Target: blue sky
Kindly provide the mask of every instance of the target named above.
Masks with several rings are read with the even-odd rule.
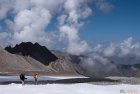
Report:
[[[81,33],[81,36],[90,42],[94,42],[111,41],[120,41],[125,39],[129,37],[133,37],[136,40],[140,41],[140,4],[140,0],[111,0],[113,5],[114,5],[114,9],[110,12],[108,13],[104,13],[96,9],[94,15],[89,18],[89,23],[83,28],[82,29],[80,35]]]

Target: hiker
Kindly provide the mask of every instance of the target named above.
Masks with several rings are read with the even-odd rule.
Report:
[[[28,79],[26,78],[25,78],[25,74],[20,73],[22,74],[20,74],[20,79],[22,83],[22,85],[25,85],[25,79]]]
[[[35,72],[34,75],[35,84],[37,84],[38,76],[37,72],[36,74]]]

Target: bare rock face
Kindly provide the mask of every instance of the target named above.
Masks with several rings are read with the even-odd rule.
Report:
[[[73,74],[77,74],[76,69],[74,67],[72,61],[71,63],[71,58],[69,54],[58,51],[52,51],[52,53],[56,55],[58,58],[59,59],[55,61],[50,63],[48,66],[55,70],[57,73],[64,73]]]
[[[44,46],[42,46],[37,43],[33,44],[30,42],[22,42],[21,44],[17,45],[16,46],[12,48],[11,46],[5,48],[5,50],[6,50],[11,53],[14,54],[20,54],[24,56],[29,56],[40,62],[45,65],[47,65],[51,62],[57,60],[58,58],[53,54]]]

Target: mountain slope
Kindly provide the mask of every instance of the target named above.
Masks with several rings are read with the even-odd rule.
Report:
[[[37,43],[33,44],[30,42],[22,42],[21,44],[17,45],[16,46],[12,48],[11,46],[5,48],[5,50],[6,50],[11,53],[14,54],[20,54],[24,56],[29,56],[37,60],[38,62],[39,60],[42,64],[47,65],[51,62],[57,60],[58,58],[54,55],[44,46],[42,46]]]
[[[11,72],[15,71],[13,72],[26,71],[46,71],[46,69],[44,65],[39,63],[37,63],[37,61],[33,59],[32,60],[30,63],[29,59],[30,61],[31,57],[26,57],[19,55],[11,54],[6,51],[2,49],[0,49],[0,72]],[[34,64],[31,63],[34,62]]]
[[[77,73],[74,68],[72,64],[70,59],[71,59],[68,54],[66,54],[59,52],[56,51],[53,53],[46,48],[47,47],[42,46],[37,43],[33,44],[29,42],[25,43],[22,43],[18,45],[17,45],[14,47],[13,48],[9,46],[4,49],[11,53],[11,55],[15,55],[23,58],[26,62],[22,62],[22,63],[26,63],[27,62],[31,65],[32,65],[36,68],[40,68],[41,70],[46,72],[50,74],[76,74],[77,76]],[[15,60],[18,58],[12,58]],[[48,59],[48,58],[52,58],[53,59]],[[19,65],[18,63],[17,65]],[[25,66],[24,64],[23,66]]]
[[[52,51],[52,53],[56,55],[58,58],[59,59],[55,61],[50,63],[49,66],[55,70],[56,72],[63,73],[76,74],[77,74],[75,67],[73,66],[73,62],[71,62],[71,58],[69,54],[67,53],[62,52],[58,51]]]

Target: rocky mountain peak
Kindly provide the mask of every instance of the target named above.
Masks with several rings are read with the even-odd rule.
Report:
[[[50,52],[52,51],[50,51],[44,46],[39,45],[41,44],[35,43],[34,44],[30,42],[23,42],[19,44],[18,44],[14,47],[9,46],[4,49],[13,54],[20,54],[24,56],[29,56],[42,63],[45,65],[48,65],[49,63],[58,59],[53,53]]]

